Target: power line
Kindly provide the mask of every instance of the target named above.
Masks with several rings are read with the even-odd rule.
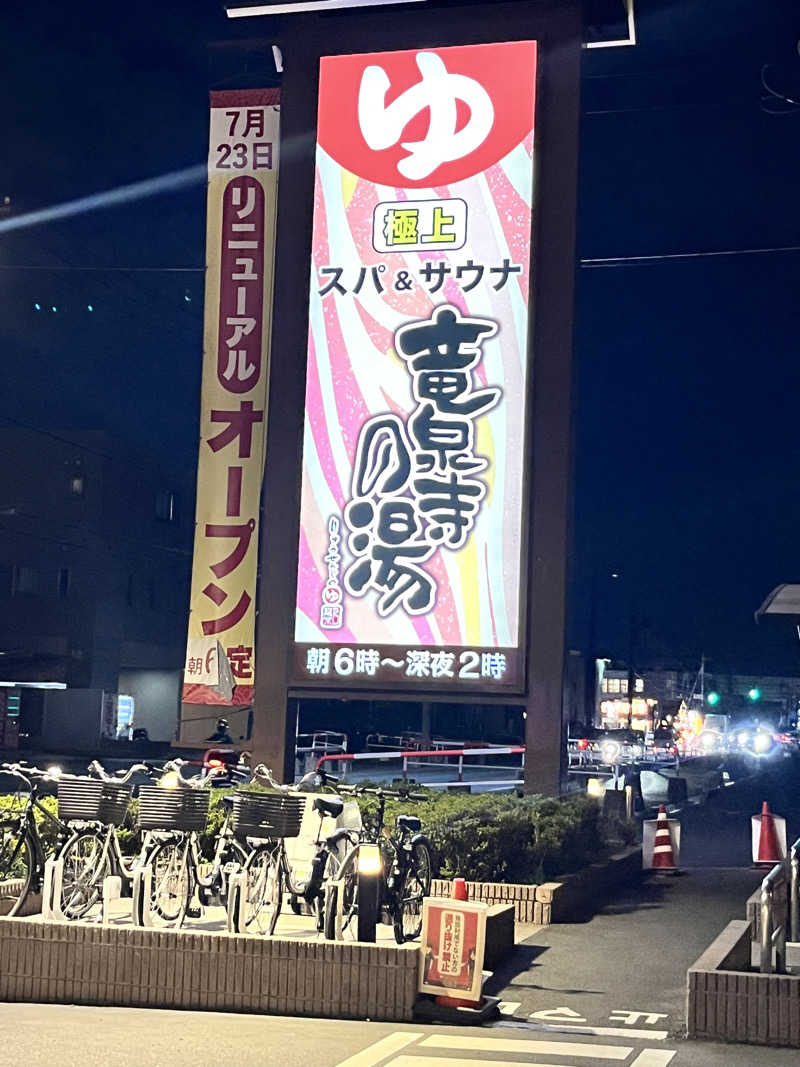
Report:
[[[54,266],[10,264],[4,263],[0,265],[0,270],[53,272],[73,272],[77,273],[92,272],[102,273],[107,272],[140,273],[205,273],[205,267],[164,267],[142,266]]]
[[[800,252],[800,245],[792,245],[721,250],[715,251],[711,250],[631,256],[584,258],[579,259],[580,266],[587,268],[612,267],[621,266],[629,264],[649,264],[658,262],[707,258],[714,258],[782,253],[793,253]]]
[[[155,464],[148,464],[143,461],[135,462],[100,450],[89,445],[83,444],[43,428],[31,425],[4,413],[0,412],[0,420],[18,427],[32,433],[38,434],[67,445],[77,450],[120,465],[128,470],[137,470],[148,475],[152,474]]]

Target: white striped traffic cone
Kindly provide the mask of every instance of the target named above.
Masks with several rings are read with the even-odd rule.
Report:
[[[654,842],[652,868],[656,870],[669,871],[676,871],[676,867],[668,818],[665,806],[661,805],[658,811]]]

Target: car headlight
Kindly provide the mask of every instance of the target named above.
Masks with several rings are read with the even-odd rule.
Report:
[[[772,736],[764,732],[760,732],[756,734],[753,743],[753,748],[755,752],[761,753],[765,753],[772,747],[773,741]]]
[[[616,742],[610,741],[606,741],[601,746],[601,757],[605,763],[611,764],[615,762],[619,759],[621,751],[620,745]]]

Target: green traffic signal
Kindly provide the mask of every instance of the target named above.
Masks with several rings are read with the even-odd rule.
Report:
[[[752,702],[756,702],[760,699],[761,695],[761,690],[757,687],[753,687],[747,692],[748,699]]]
[[[713,691],[708,694],[706,698],[708,705],[713,707],[719,704],[721,698],[719,692]]]

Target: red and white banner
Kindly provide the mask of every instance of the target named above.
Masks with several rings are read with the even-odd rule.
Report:
[[[260,503],[263,469],[271,326],[279,129],[279,90],[244,90],[212,93],[208,171],[206,273],[202,399],[195,538],[189,625],[182,703],[245,706],[252,704],[255,674],[255,615]],[[183,708],[181,741],[200,740],[208,731],[208,717],[189,714]]]

